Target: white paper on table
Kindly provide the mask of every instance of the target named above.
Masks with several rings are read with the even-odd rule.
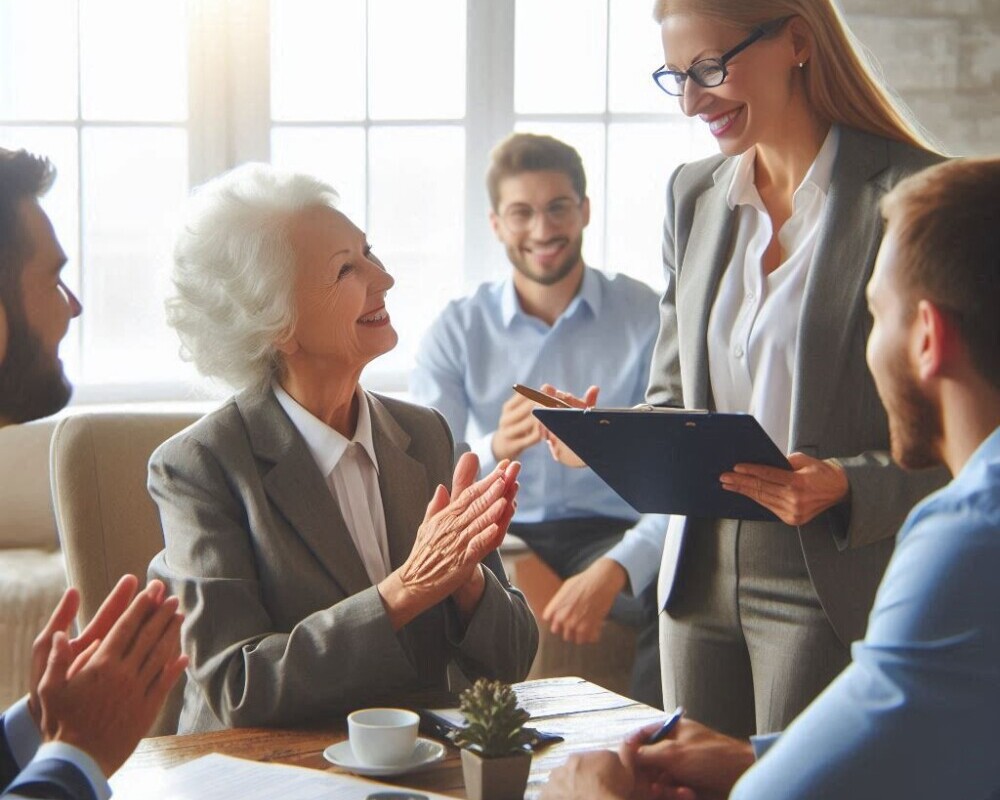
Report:
[[[387,792],[410,793],[433,800],[454,800],[425,790],[410,790],[397,785],[387,785],[314,769],[241,759],[213,753],[170,769],[141,770],[111,780],[114,800],[246,800],[270,800],[277,797],[299,800],[366,800],[372,793]]]

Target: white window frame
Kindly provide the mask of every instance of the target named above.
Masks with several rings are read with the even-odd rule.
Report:
[[[188,58],[188,185],[193,187],[245,161],[269,161],[272,122],[270,108],[270,0],[186,0],[189,25]],[[510,268],[487,223],[490,206],[484,183],[491,148],[523,119],[542,122],[600,123],[605,129],[605,164],[609,145],[608,127],[615,122],[661,122],[678,118],[668,103],[662,113],[626,113],[605,111],[597,114],[516,114],[514,108],[515,0],[467,0],[466,109],[465,120],[426,120],[426,124],[456,124],[465,126],[466,162],[463,278],[466,290]],[[73,400],[77,404],[188,400],[195,396],[225,396],[225,387],[175,382],[125,384],[80,384]],[[375,371],[366,376],[366,385],[379,391],[405,392],[407,374]],[[367,119],[356,123],[334,123],[338,126],[388,126],[397,122]],[[608,253],[607,212],[610,203],[604,202],[604,218],[596,220],[604,229],[604,263]],[[82,210],[78,230],[82,273],[85,263]],[[77,132],[96,123],[77,114]],[[610,54],[611,0],[609,0],[606,49]],[[35,123],[18,121],[10,124],[68,126],[62,122]],[[147,123],[157,127],[179,127],[185,123]],[[397,124],[420,125],[422,120],[404,120]],[[605,198],[609,171],[604,169]],[[605,97],[610,91],[606,76]],[[78,193],[83,193],[82,174]],[[371,194],[367,197],[369,218]]]

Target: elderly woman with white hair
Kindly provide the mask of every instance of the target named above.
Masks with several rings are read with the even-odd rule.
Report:
[[[411,692],[446,687],[451,663],[468,679],[484,676],[511,681],[525,678],[537,647],[537,628],[523,598],[508,582],[496,552],[514,511],[518,463],[506,463],[476,482],[477,458],[467,453],[454,465],[452,435],[438,412],[367,392],[358,385],[363,366],[397,344],[384,299],[394,283],[359,229],[336,208],[337,193],[316,179],[249,164],[209,182],[194,195],[188,220],[175,248],[175,296],[168,303],[169,320],[201,373],[223,379],[240,390],[231,400],[157,449],[150,462],[149,489],[160,510],[166,546],[149,568],[180,597],[187,617],[181,636],[190,661],[179,732],[205,731],[230,726],[295,725],[373,703],[402,702]]]

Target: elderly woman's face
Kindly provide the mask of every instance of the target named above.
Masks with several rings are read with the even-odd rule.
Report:
[[[372,252],[364,234],[342,213],[327,207],[313,207],[296,214],[289,231],[289,240],[296,257],[296,281],[294,295],[297,319],[291,340],[280,346],[286,357],[302,363],[330,363],[347,370],[357,369],[394,347],[398,340],[385,306],[385,295],[395,282]]]

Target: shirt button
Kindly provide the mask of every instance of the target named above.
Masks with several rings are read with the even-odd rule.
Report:
[[[737,346],[734,351],[734,354],[737,359],[742,359],[744,355],[744,351],[741,346]]]
[[[746,300],[749,304],[750,303],[754,302],[755,298],[755,295],[751,292],[750,292],[746,294]]]

